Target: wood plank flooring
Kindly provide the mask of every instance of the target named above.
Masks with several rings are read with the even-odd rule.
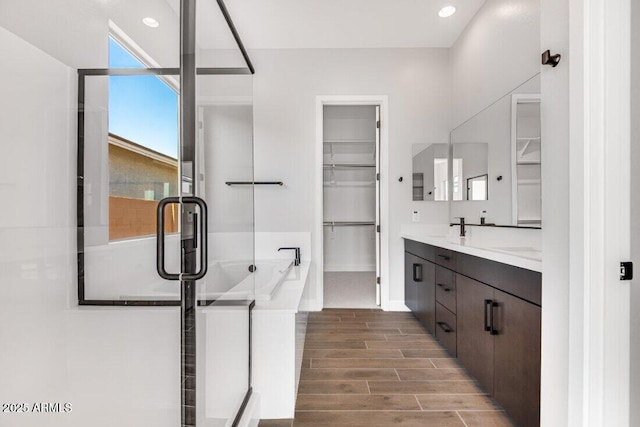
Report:
[[[332,426],[367,427],[374,426],[511,427],[512,423],[497,403],[489,397],[432,336],[425,331],[410,313],[394,312],[366,309],[326,309],[322,312],[310,313],[305,343],[304,358],[294,420],[261,420],[259,427],[299,427]]]

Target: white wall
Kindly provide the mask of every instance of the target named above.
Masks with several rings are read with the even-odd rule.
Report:
[[[452,79],[452,128],[456,127],[539,72],[540,64],[540,0],[492,0],[485,3],[463,32],[451,49]]]
[[[316,163],[322,160],[315,158],[316,95],[389,95],[389,148],[388,159],[390,174],[381,178],[389,180],[390,199],[382,202],[392,207],[390,214],[390,300],[403,301],[403,242],[400,236],[400,224],[409,222],[414,207],[425,206],[412,201],[411,176],[412,160],[411,146],[415,143],[448,141],[450,102],[450,84],[448,51],[443,49],[375,49],[339,50],[316,49],[312,50],[254,50],[250,54],[258,72],[254,77],[255,121],[255,175],[257,180],[282,180],[286,184],[282,187],[256,188],[256,231],[305,231],[314,230],[316,194],[314,172]],[[422,215],[423,222],[442,223],[447,221],[447,206]],[[312,295],[317,294],[317,284],[313,280],[309,286]],[[317,267],[318,254],[314,254],[314,268]],[[311,271],[312,281],[317,272]],[[397,182],[402,175],[404,182]],[[319,237],[312,234],[312,241]]]
[[[205,187],[204,198],[208,203],[210,232],[252,232],[254,215],[253,204],[253,191],[251,186],[228,186],[224,182],[232,181],[249,182],[253,180],[253,121],[251,105],[211,105],[202,107],[204,167],[200,172],[205,178],[203,183]],[[250,247],[245,248],[249,256],[253,251],[253,241]]]
[[[542,242],[543,269],[542,276],[542,376],[541,425],[546,426],[569,425],[577,421],[568,417],[569,393],[569,364],[579,364],[578,360],[569,360],[569,311],[569,239],[570,221],[569,202],[570,198],[569,177],[570,162],[569,143],[570,138],[569,125],[569,0],[541,0],[541,48],[562,54],[562,61],[558,67],[543,66],[541,75],[542,95],[541,107],[542,139],[544,145],[542,151]],[[572,236],[579,238],[579,224],[573,224],[579,215],[571,221]],[[572,312],[572,317],[580,319],[578,314]]]
[[[636,220],[631,221],[631,258],[636,266],[640,266],[640,221],[637,220],[640,216],[640,113],[640,5],[636,2],[631,2],[631,30],[632,34],[631,47],[631,74],[631,121],[632,125],[631,132],[631,218]],[[640,425],[640,285],[640,274],[637,272],[631,286],[631,352],[630,356],[631,364],[630,368],[631,372],[630,381],[631,387],[630,394],[631,398],[630,407],[630,425]]]

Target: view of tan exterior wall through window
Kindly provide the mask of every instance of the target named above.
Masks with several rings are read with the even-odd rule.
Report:
[[[109,239],[114,240],[156,235],[156,211],[159,201],[166,197],[178,195],[178,160],[118,136],[110,133],[109,138]],[[176,205],[168,205],[165,217],[165,232],[174,233],[178,231],[178,209]]]

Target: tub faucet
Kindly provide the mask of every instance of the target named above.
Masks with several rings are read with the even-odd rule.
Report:
[[[454,223],[450,224],[451,226],[458,225],[460,226],[460,237],[465,237],[466,233],[465,224],[465,218],[463,217],[457,217],[455,218],[460,220],[459,224]]]
[[[298,247],[282,247],[278,249],[278,251],[285,250],[294,250],[295,252],[295,257],[294,264],[295,266],[299,266],[301,261],[300,256],[300,248]]]

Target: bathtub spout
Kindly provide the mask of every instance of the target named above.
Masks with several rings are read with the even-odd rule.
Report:
[[[295,266],[299,266],[301,261],[300,250],[300,248],[298,247],[281,247],[283,248],[279,248],[278,251],[285,250],[294,250],[295,252],[295,257],[294,264]]]

